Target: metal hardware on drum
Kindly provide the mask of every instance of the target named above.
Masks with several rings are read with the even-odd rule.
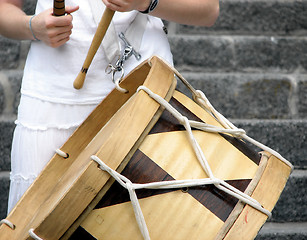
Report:
[[[120,72],[120,78],[117,80],[120,82],[124,76],[124,70],[123,66],[126,60],[132,56],[133,54],[137,60],[140,60],[141,59],[141,55],[137,52],[134,50],[133,46],[129,43],[124,34],[124,33],[120,32],[119,37],[124,43],[124,50],[122,54],[119,58],[115,64],[115,66],[111,64],[111,63],[107,66],[106,71],[108,74],[112,73],[112,81],[115,82],[115,74],[118,72]]]
[[[141,55],[133,49],[132,45],[129,43],[125,37],[124,33],[121,32],[119,35],[120,39],[124,42],[125,46],[125,48],[127,48],[131,49],[131,52],[129,56],[127,57],[129,57],[133,54],[137,60],[140,60],[141,59]],[[126,49],[125,50],[126,52]]]

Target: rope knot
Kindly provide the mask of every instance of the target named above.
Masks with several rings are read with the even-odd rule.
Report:
[[[178,115],[178,118],[177,119],[181,125],[185,126],[190,123],[189,122],[189,121],[187,117],[186,116]]]
[[[204,93],[203,92],[199,90],[195,90],[195,92],[193,92],[193,100],[200,104],[205,106],[207,109],[211,109],[212,105],[211,104]]]
[[[246,131],[243,129],[242,129],[236,128],[238,129],[234,129],[232,134],[234,137],[242,139],[245,134],[246,136]]]
[[[128,191],[134,191],[135,190],[134,185],[130,180],[127,181],[126,179],[125,184]]]

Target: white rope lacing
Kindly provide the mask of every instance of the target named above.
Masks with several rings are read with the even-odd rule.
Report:
[[[185,128],[188,134],[189,140],[199,162],[206,173],[210,179],[216,179],[202,150],[195,138],[192,131],[191,126],[195,126],[197,128],[201,126],[200,130],[212,132],[225,132],[224,129],[211,125],[207,124],[203,124],[199,121],[196,125],[194,121],[189,121],[187,118],[180,113],[164,99],[147,88],[143,86],[140,86],[137,91],[143,90],[151,97],[172,114]],[[213,184],[218,188],[239,199],[261,211],[270,217],[271,213],[262,207],[260,203],[250,197],[222,180],[218,179],[219,180],[218,184]],[[241,134],[245,134],[245,131],[241,129],[228,129],[227,133],[232,135],[237,136]],[[190,122],[193,124],[190,126]]]
[[[15,225],[13,223],[6,219],[2,219],[0,222],[0,226],[3,224],[7,225],[9,227],[13,230],[15,229]]]
[[[195,90],[193,93],[193,99],[202,107],[210,110],[211,114],[218,120],[218,122],[226,128],[233,129],[238,129],[237,127],[232,124],[232,123],[216,110],[214,108],[209,101],[203,92],[199,90]],[[270,153],[278,158],[292,169],[293,169],[293,165],[286,159],[280,154],[276,151],[261,143],[250,137],[244,132],[245,133],[241,132],[237,137],[243,139],[264,150]]]
[[[127,178],[109,167],[100,159],[96,156],[91,157],[99,166],[103,170],[107,172],[118,182],[125,188],[128,190],[138,226],[145,240],[149,240],[150,238],[148,230],[135,190],[140,189],[178,189],[212,184],[219,189],[247,204],[270,217],[271,217],[271,212],[266,209],[256,200],[222,180],[215,177],[203,152],[193,134],[191,127],[204,131],[219,133],[226,133],[235,137],[247,139],[259,147],[261,147],[279,158],[279,154],[269,148],[246,136],[245,130],[237,128],[210,106],[211,104],[206,103],[206,105],[210,107],[209,111],[213,111],[217,118],[221,120],[227,127],[226,129],[200,122],[189,120],[179,112],[164,99],[160,96],[154,93],[146,87],[140,86],[137,91],[143,90],[152,98],[173,115],[185,128],[188,134],[189,140],[197,158],[203,169],[209,177],[202,179],[174,180],[170,181],[156,182],[144,184],[139,184],[133,183]],[[290,162],[290,167],[292,166]]]
[[[57,154],[65,159],[67,159],[69,156],[69,154],[59,149],[56,149],[55,151]]]
[[[135,188],[133,183],[127,178],[110,168],[96,156],[92,156],[91,159],[98,163],[99,167],[103,170],[107,172],[122,186],[128,190],[130,198],[134,211],[137,223],[138,223],[139,227],[140,230],[145,240],[149,240],[150,239],[148,230],[146,226],[145,220],[141,210],[140,205],[135,192]]]
[[[33,228],[29,230],[29,233],[30,237],[31,237],[36,240],[43,240],[43,239],[39,237],[34,233],[34,229]]]
[[[128,93],[128,90],[125,89],[119,86],[120,83],[122,79],[122,77],[114,79],[115,88],[122,93]]]
[[[174,73],[188,89],[189,89],[193,96],[194,101],[200,106],[207,112],[213,116],[221,125],[227,129],[234,129],[232,130],[239,129],[220,113],[214,108],[206,96],[202,91],[194,89],[194,88],[182,75],[182,74],[167,62],[164,59],[160,58],[161,61],[171,69]],[[270,153],[278,158],[287,165],[293,170],[293,165],[279,153],[265,145],[246,135],[245,131],[243,129],[244,133],[237,135],[239,136],[234,136],[245,140],[266,151]],[[147,60],[150,64],[151,59]]]
[[[8,220],[6,219],[2,219],[0,222],[0,227],[3,224],[5,224],[11,228],[13,231],[16,227],[16,226]],[[43,240],[43,239],[39,237],[34,233],[34,229],[30,229],[28,232],[30,237],[31,237],[36,240]]]

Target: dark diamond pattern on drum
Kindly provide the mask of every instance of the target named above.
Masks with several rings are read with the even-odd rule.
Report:
[[[189,194],[193,197],[223,221],[225,222],[238,201],[236,198],[232,197],[211,185],[207,186],[199,187],[195,187],[187,189],[182,189],[183,194]],[[175,179],[149,158],[142,152],[138,150],[134,155],[121,174],[128,178],[134,183],[148,183],[152,182],[173,180]],[[115,182],[113,184],[95,208],[97,209],[114,205],[130,201],[130,198],[127,190],[122,187],[119,183]],[[139,199],[166,193],[173,191],[177,191],[178,189],[157,190],[145,189],[140,190],[135,190]],[[226,181],[231,185],[242,191],[244,191],[250,182],[250,179],[245,179],[241,180]]]
[[[176,131],[181,131],[185,130],[185,129],[174,116],[172,116],[166,109],[161,116],[158,121],[152,129],[149,134],[153,134],[165,132]],[[261,159],[261,155],[241,140],[225,134],[219,134],[222,136],[229,142],[249,158],[258,165],[259,165]],[[171,98],[170,103],[172,106],[184,116],[185,116],[190,120],[198,121],[200,122],[204,122],[200,119],[188,109],[178,101],[174,98]]]
[[[75,232],[70,236],[72,237],[69,237],[69,240],[98,240],[94,237],[83,228],[80,225]]]
[[[140,151],[138,149],[121,174],[128,178],[128,179],[134,183],[148,183],[153,182],[162,181],[175,180],[170,175],[157,165],[150,159],[144,154]],[[110,188],[95,208],[101,208],[130,201],[130,198],[127,190],[122,187],[118,182],[114,182]],[[170,192],[175,190],[157,190],[145,189],[143,190],[137,190],[137,195],[139,199]]]
[[[223,221],[225,222],[228,217],[236,204],[237,204],[238,200],[237,198],[233,197],[211,185],[207,185],[205,186],[188,189],[188,193],[192,195],[196,199]],[[247,187],[251,181],[251,179],[244,179],[240,180],[231,180],[226,182],[236,188],[244,192]]]

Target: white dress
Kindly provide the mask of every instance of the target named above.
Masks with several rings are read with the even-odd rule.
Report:
[[[47,47],[43,42],[32,42],[24,71],[24,76],[22,82],[21,97],[13,140],[11,158],[10,190],[9,195],[8,211],[9,213],[54,154],[56,149],[60,148],[74,131],[85,119],[95,107],[114,87],[111,76],[106,73],[105,69],[108,63],[100,47],[88,72],[84,86],[81,90],[74,90],[73,82],[81,68],[97,26],[94,20],[88,0],[66,0],[66,5],[79,5],[80,9],[73,14],[73,32],[70,39],[65,45],[58,48]],[[148,16],[146,29],[144,33],[139,52],[142,57],[138,62],[134,57],[129,58],[125,65],[125,72],[128,73],[144,60],[156,54],[172,64],[172,56],[166,35],[163,30],[163,25],[160,19]],[[116,13],[113,19],[116,32],[125,31],[138,12],[133,11],[126,13]],[[44,10],[52,7],[52,1],[38,0],[36,14]]]

